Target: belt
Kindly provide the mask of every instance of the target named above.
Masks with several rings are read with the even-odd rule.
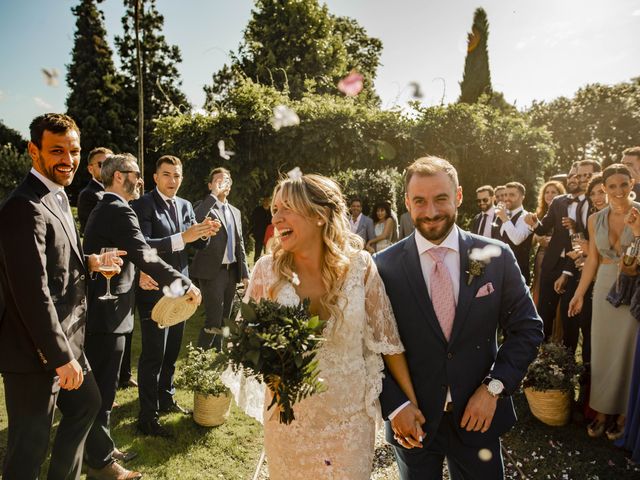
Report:
[[[222,264],[221,263],[221,268],[224,269],[229,270],[235,267],[237,263],[238,262],[232,262],[234,263]]]
[[[449,413],[453,412],[453,402],[450,402],[450,401],[446,403],[444,410],[444,412]]]

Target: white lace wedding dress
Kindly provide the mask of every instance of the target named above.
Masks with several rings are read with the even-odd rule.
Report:
[[[324,332],[330,333],[318,352],[320,375],[327,387],[326,391],[305,399],[294,406],[295,420],[289,425],[280,424],[274,407],[269,411],[265,410],[271,399],[268,390],[264,404],[264,442],[271,480],[314,480],[319,479],[370,480],[374,450],[376,419],[379,415],[378,397],[382,387],[383,365],[381,354],[398,354],[404,350],[398,334],[397,326],[381,279],[368,253],[362,251],[353,259],[343,287],[345,298],[341,309],[345,318],[337,324],[333,318],[328,321]],[[277,280],[272,268],[272,256],[261,257],[255,265],[247,294],[255,300],[268,296],[269,289]],[[294,305],[300,302],[293,285],[287,284],[279,293],[275,300],[281,304]],[[239,403],[249,411],[256,408],[256,398],[247,398],[235,384],[235,393],[240,395]]]

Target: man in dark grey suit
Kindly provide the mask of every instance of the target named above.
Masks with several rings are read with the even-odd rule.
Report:
[[[352,198],[349,209],[351,214],[350,221],[351,232],[359,235],[364,241],[365,246],[368,241],[375,237],[373,220],[362,213],[362,201],[358,198]]]
[[[159,258],[153,259],[148,245],[141,231],[137,216],[127,202],[138,198],[141,186],[140,171],[135,158],[129,154],[109,156],[102,167],[102,179],[105,185],[105,194],[89,216],[84,239],[84,247],[87,252],[96,252],[105,247],[118,247],[127,252],[121,274],[114,277],[111,282],[111,290],[117,299],[105,300],[98,298],[106,292],[106,280],[101,276],[89,283],[89,313],[87,327],[86,353],[94,372],[102,397],[102,404],[86,442],[86,456],[90,477],[101,479],[139,478],[141,474],[134,472],[126,472],[115,460],[126,460],[132,457],[116,449],[110,434],[109,422],[112,405],[115,396],[125,343],[125,335],[133,330],[136,267],[150,275],[161,288],[176,285],[182,288],[193,302],[200,303],[199,291],[186,277]]]
[[[104,147],[97,147],[90,152],[87,158],[87,171],[91,174],[91,178],[83,190],[79,194],[77,202],[77,209],[78,219],[80,223],[80,232],[84,233],[86,223],[91,212],[95,206],[102,197],[104,193],[104,186],[101,180],[101,168],[107,156],[114,153],[109,149]]]
[[[86,278],[89,270],[97,270],[99,266],[98,256],[83,254],[64,188],[71,183],[80,161],[80,132],[74,121],[66,115],[49,113],[35,118],[30,125],[31,137],[28,148],[32,161],[31,171],[0,207],[0,348],[0,371],[3,377],[8,423],[8,436],[2,475],[6,479],[37,479],[47,452],[54,410],[57,406],[62,415],[52,448],[48,479],[79,479],[85,440],[100,404],[100,395],[83,349],[86,315]]]
[[[207,349],[213,347],[219,350],[221,346],[221,329],[223,322],[230,314],[236,285],[241,281],[248,286],[248,267],[246,263],[240,211],[226,201],[231,189],[232,181],[230,173],[226,168],[218,167],[210,173],[208,186],[211,193],[195,208],[196,220],[200,223],[207,217],[219,220],[222,225],[216,236],[211,238],[207,247],[197,252],[194,257],[190,269],[191,277],[198,279],[202,292],[206,315],[205,324],[199,335],[198,346]]]

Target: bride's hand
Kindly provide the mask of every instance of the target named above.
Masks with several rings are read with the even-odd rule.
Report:
[[[400,446],[408,449],[415,448],[422,448],[422,444],[425,434],[421,427],[426,421],[421,411],[412,403],[408,403],[390,422],[394,433],[394,437]]]

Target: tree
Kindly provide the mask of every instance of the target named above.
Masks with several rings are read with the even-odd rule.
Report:
[[[27,143],[19,132],[7,126],[0,119],[0,146],[9,145],[9,144],[16,148],[20,152],[25,150]]]
[[[489,65],[487,41],[488,43],[489,26],[485,9],[479,8],[475,10],[472,30],[468,35],[468,44],[463,79],[460,84],[461,92],[459,102],[464,103],[476,103],[482,94],[491,94],[492,90]]]
[[[28,153],[24,149],[21,153],[13,144],[0,145],[0,204],[9,194],[13,190],[18,186],[29,170],[31,166],[31,159]]]
[[[144,97],[144,122],[145,154],[153,162],[157,156],[155,149],[156,140],[153,136],[154,121],[163,116],[188,111],[191,107],[184,93],[180,90],[181,82],[177,66],[182,60],[179,48],[174,45],[169,45],[162,33],[165,18],[157,11],[155,0],[143,0],[140,16],[140,28]],[[120,56],[124,77],[125,99],[126,107],[129,113],[129,128],[135,133],[138,107],[136,54],[134,25],[136,0],[124,0],[126,11],[122,19],[123,31],[122,37],[116,37],[115,42]],[[129,151],[137,151],[134,147]]]
[[[126,116],[122,104],[122,79],[116,72],[112,57],[112,51],[107,42],[103,13],[96,7],[101,0],[81,0],[80,4],[71,8],[76,18],[76,29],[71,63],[68,67],[67,80],[69,92],[66,102],[67,112],[76,122],[81,130],[83,151],[87,152],[96,147],[106,147],[116,151],[128,145],[126,130]]]
[[[243,77],[251,79],[255,82],[272,86],[281,91],[287,91],[292,99],[300,99],[305,92],[326,93],[338,93],[336,86],[339,79],[345,76],[354,68],[365,77],[365,87],[358,99],[377,101],[373,86],[382,46],[380,40],[368,36],[365,30],[355,20],[345,17],[336,17],[330,14],[326,5],[320,6],[317,0],[257,0],[238,52],[231,54],[233,60],[213,76],[213,84],[204,88],[207,95],[205,108],[212,110],[216,103],[228,97],[229,90],[235,87]]]

